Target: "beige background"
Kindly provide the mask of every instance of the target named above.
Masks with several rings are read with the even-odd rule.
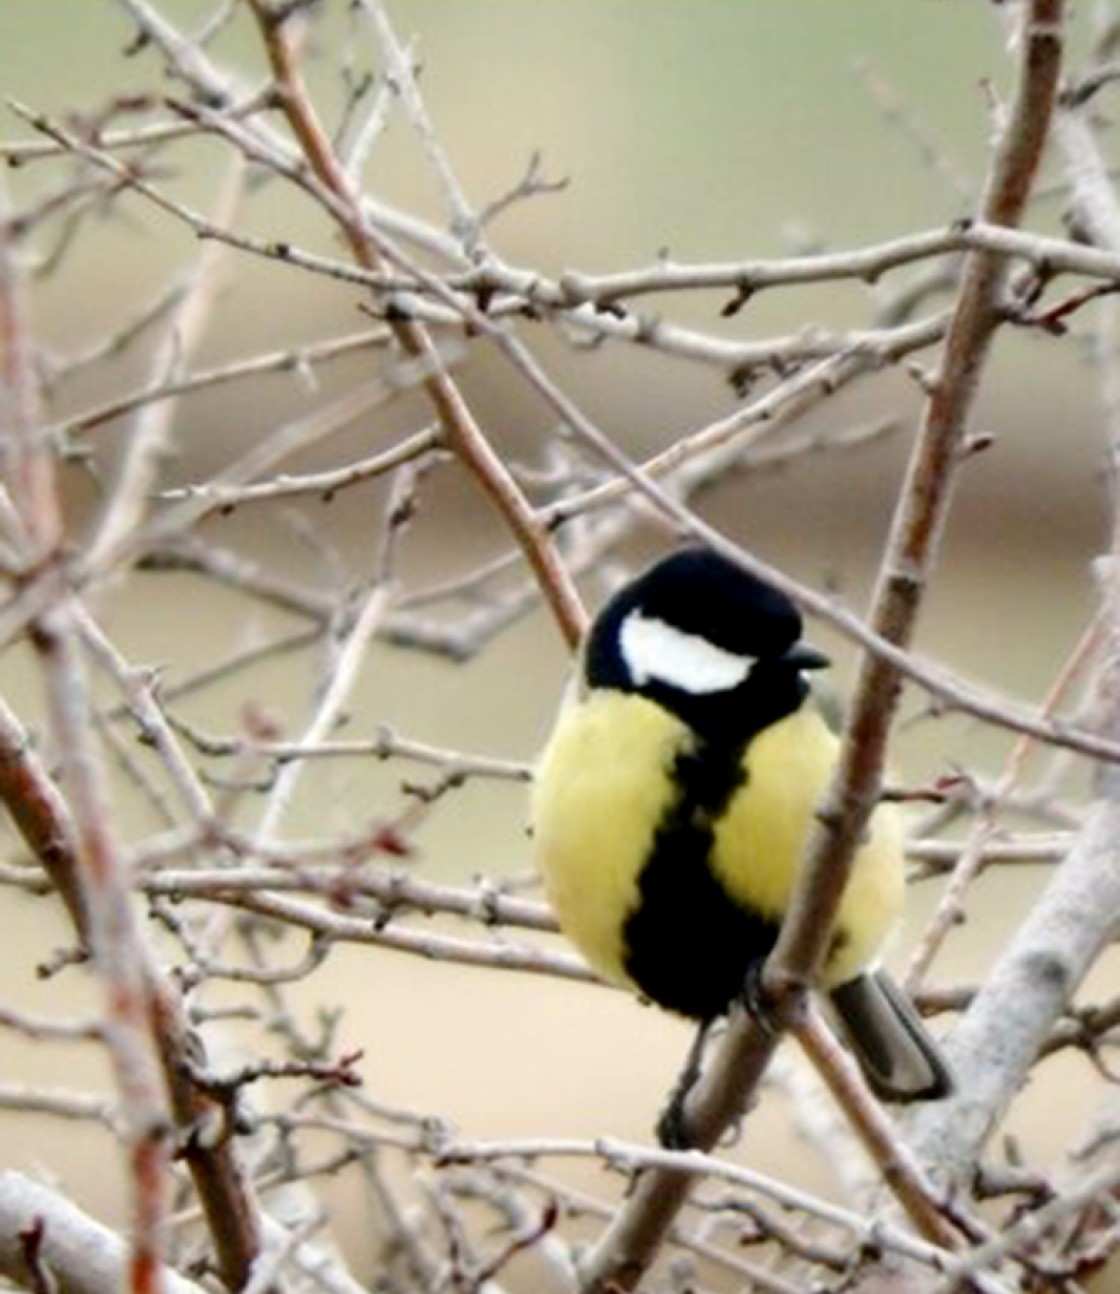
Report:
[[[501,253],[518,263],[593,271],[650,263],[662,246],[683,260],[775,255],[813,245],[849,246],[949,221],[968,205],[945,172],[978,183],[989,128],[983,77],[1006,83],[1006,60],[996,19],[986,5],[648,0],[430,0],[389,5],[402,34],[417,34],[429,107],[472,199],[483,203],[517,179],[535,148],[570,189],[517,209],[493,231]],[[306,1002],[348,1003],[344,1043],[365,1048],[364,1071],[375,1094],[419,1110],[443,1111],[471,1136],[573,1133],[645,1138],[686,1041],[684,1026],[615,994],[356,951],[336,955],[305,993]],[[1037,699],[1094,606],[1089,563],[1101,546],[1107,512],[1094,378],[1069,347],[1005,331],[988,375],[976,426],[997,439],[966,471],[943,565],[923,621],[921,648],[1006,692]],[[707,509],[730,533],[803,578],[863,598],[919,404],[912,383],[890,376],[835,403],[827,417],[855,422],[892,411],[904,429],[883,447],[736,482]],[[378,648],[364,671],[351,731],[388,719],[415,738],[526,759],[540,744],[563,679],[564,653],[541,616],[514,629],[467,669]],[[153,81],[151,58],[120,59],[129,30],[108,5],[17,2],[0,7],[3,90],[42,109],[88,108]],[[191,254],[191,237],[132,201],[124,219],[98,229],[60,278],[35,290],[35,311],[47,346],[73,348],[139,306]],[[648,451],[730,408],[731,394],[715,375],[619,348],[574,357],[540,333],[541,353],[602,426],[634,451]],[[104,611],[134,661],[161,664],[169,679],[285,622],[182,577],[141,578],[106,596]],[[361,326],[354,291],[247,262],[233,276],[201,358],[206,363]],[[523,791],[504,785],[472,787],[421,833],[423,875],[459,879],[526,866]],[[193,401],[180,413],[181,477],[193,480],[306,396],[282,376]],[[0,1163],[59,1171],[99,1213],[113,1210],[117,1190],[102,1136],[81,1128],[0,1114]],[[494,550],[501,537],[472,494],[445,471],[435,482],[407,556],[416,579],[449,573]],[[68,937],[50,903],[4,893],[0,969],[6,999],[28,1010],[60,1011],[64,981],[37,982],[33,967]],[[399,803],[399,770],[350,765],[310,778],[290,827],[301,832],[346,821],[362,821]],[[464,371],[467,394],[499,442],[530,460],[551,419],[486,356]],[[864,290],[847,288],[766,295],[723,329],[739,337],[867,318]],[[959,720],[907,730],[897,763],[915,781],[958,765],[994,770],[1007,741]],[[1041,877],[1026,869],[986,882],[993,910],[954,941],[949,982],[979,973]],[[84,1050],[13,1043],[0,1034],[0,1078],[76,1088],[103,1081],[98,1062]],[[369,562],[371,492],[355,491],[331,505],[300,509],[337,561],[356,574]],[[1048,1066],[1014,1122],[1029,1153],[1051,1154],[1063,1141],[1050,1080],[1073,1112],[1082,1068],[1068,1061]],[[833,1190],[824,1165],[805,1153],[776,1100],[742,1150],[752,1164]],[[370,171],[377,193],[435,216],[439,199],[399,121]],[[250,550],[310,571],[320,558],[290,525],[269,513],[221,523]],[[336,251],[307,210],[272,191],[247,212],[249,228]],[[296,728],[309,707],[312,679],[304,662],[258,674],[255,696]],[[213,201],[219,150],[201,144],[183,152],[175,190],[204,206]],[[21,648],[0,659],[0,687],[25,714],[38,713],[37,681]],[[871,75],[942,152],[932,169],[868,88]],[[229,732],[244,696],[227,686],[186,709],[199,723]],[[135,381],[141,369],[130,359],[66,395],[60,413]],[[660,303],[671,317],[714,328],[720,300]],[[417,408],[404,403],[383,418],[379,439],[415,423]],[[340,1187],[334,1200],[362,1245],[356,1193]],[[356,380],[362,360],[333,368],[326,387]],[[839,657],[839,689],[851,678],[844,645],[817,634]],[[72,505],[78,523],[91,502],[88,488],[75,480]],[[188,18],[206,7],[179,2],[162,8]],[[123,820],[139,830],[144,815],[126,803]],[[326,66],[318,74],[327,102],[334,92]],[[916,918],[932,896],[928,886],[915,895]],[[329,456],[359,452],[356,434]],[[255,66],[251,44],[240,41],[238,58]],[[1057,218],[1053,203],[1039,208],[1040,225]],[[116,432],[97,435],[109,460]]]

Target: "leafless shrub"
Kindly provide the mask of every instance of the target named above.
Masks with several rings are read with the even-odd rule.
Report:
[[[1107,299],[1120,281],[1120,217],[1096,109],[1113,92],[1116,25],[1104,21],[1088,68],[1064,71],[1062,0],[1006,5],[1015,91],[998,113],[986,181],[969,219],[866,247],[787,258],[555,276],[505,260],[488,238],[503,211],[556,189],[536,159],[511,192],[472,206],[426,109],[410,54],[382,0],[351,3],[352,34],[375,53],[370,77],[340,47],[341,111],[329,119],[307,83],[307,47],[328,4],[296,0],[222,2],[202,31],[179,32],[151,0],[118,0],[154,70],[152,93],[107,103],[99,116],[52,117],[21,103],[0,223],[2,641],[29,651],[48,701],[42,729],[16,696],[0,701],[0,792],[24,850],[0,866],[6,887],[53,897],[72,921],[78,960],[89,961],[103,992],[95,1019],[41,1018],[10,1000],[0,1011],[3,1029],[102,1047],[112,1066],[113,1095],[0,1085],[0,1108],[100,1124],[131,1191],[127,1239],[106,1230],[56,1191],[11,1171],[0,1175],[0,1267],[10,1282],[32,1290],[358,1288],[330,1241],[314,1189],[326,1175],[359,1174],[378,1210],[380,1289],[502,1289],[512,1260],[533,1259],[536,1284],[607,1292],[659,1280],[778,1290],[875,1286],[1073,1289],[1108,1262],[1120,1240],[1115,1064],[1120,998],[1074,1008],[1076,989],[1116,933],[1119,906],[1120,600],[1115,550],[1100,561],[1100,612],[1043,700],[1013,700],[973,686],[910,648],[961,466],[982,444],[969,422],[988,352],[1008,324],[1099,345],[1108,451],[1115,464],[1120,426]],[[853,1136],[872,1154],[888,1198],[880,1213],[835,1205],[725,1159],[713,1149],[744,1111],[779,1041],[745,1015],[728,1024],[696,1097],[702,1151],[679,1153],[609,1140],[465,1141],[441,1113],[395,1110],[364,1085],[360,1057],[304,1031],[288,998],[343,943],[515,973],[591,979],[553,932],[545,904],[503,875],[468,886],[436,883],[408,861],[421,820],[453,814],[470,779],[527,780],[526,765],[420,743],[387,727],[355,739],[337,731],[372,643],[469,662],[542,602],[573,647],[586,621],[574,580],[647,530],[703,538],[768,577],[863,650],[842,764],[769,974],[777,1009],[824,1079],[839,1117],[821,1116],[820,1137],[842,1159]],[[935,706],[1017,734],[1012,756],[997,780],[933,788],[938,805],[911,841],[914,870],[948,877],[912,960],[910,985],[928,1010],[950,1012],[960,1094],[899,1127],[865,1090],[800,989],[824,942],[853,848],[882,788],[886,748],[904,685]],[[808,434],[803,416],[886,371],[903,372],[923,390],[923,410],[869,613],[860,615],[728,542],[695,509],[705,491],[733,474],[847,451],[888,430],[881,424]],[[61,359],[38,345],[29,304],[41,283],[62,279],[93,220],[124,205],[196,237],[187,271],[110,334]],[[548,372],[530,341],[543,332],[577,346],[630,347],[725,374],[734,407],[643,462],[633,460]],[[300,626],[170,682],[129,659],[98,610],[104,591],[185,570],[251,604],[281,605]],[[336,279],[360,298],[368,323],[348,334],[207,367],[197,359],[229,262],[240,257],[301,285]],[[216,517],[378,488],[377,536],[359,585],[303,579],[275,559],[222,541]],[[179,413],[202,393],[285,372],[313,383],[348,355],[367,375],[267,430],[186,485],[170,474]],[[1062,1049],[1080,1049],[1098,1070],[1101,1094],[1059,1173],[994,1160],[987,1152],[1037,1061]],[[945,991],[925,979],[983,870],[1027,860],[1054,864],[1049,880],[980,983]],[[704,293],[731,320],[759,293],[841,280],[882,285],[865,326],[743,340],[673,322],[682,294]],[[419,592],[401,577],[401,543],[436,522],[418,510],[434,470],[451,466],[502,528],[504,550]],[[302,839],[285,829],[306,769],[329,757],[388,761],[431,771],[401,810]],[[199,731],[181,701],[218,684],[245,687],[271,657],[312,649],[321,667],[316,708],[295,736],[251,706],[234,736]],[[493,356],[548,411],[556,437],[518,453],[537,466],[516,469],[464,394],[461,377],[477,354]],[[435,223],[380,201],[370,165],[389,119],[407,123],[444,198],[444,221]],[[410,431],[322,469],[292,471],[296,457],[402,399],[419,412]],[[249,1018],[271,1021],[270,1048],[234,1066],[207,1059],[225,1020],[208,991],[229,980],[246,988]],[[331,237],[317,247],[251,234],[241,207],[259,187],[313,212]],[[213,210],[197,209],[168,178],[178,151],[202,138],[227,165]],[[1023,230],[1044,148],[1065,177],[1069,237]],[[1084,801],[1069,804],[1023,770],[1032,749],[1089,760],[1096,772]],[[549,1170],[569,1156],[600,1162],[632,1183],[621,1204],[584,1198]],[[142,381],[73,410],[68,385],[131,352],[145,356]],[[231,29],[252,31],[268,74],[255,83],[231,71],[221,51]],[[110,425],[127,431],[109,477],[87,446]],[[118,807],[121,774],[146,803],[149,827],[126,827]],[[73,477],[98,470],[89,516],[64,506]],[[293,1099],[258,1106],[251,1093],[282,1078]],[[280,1189],[299,1186],[296,1216],[275,1207]]]

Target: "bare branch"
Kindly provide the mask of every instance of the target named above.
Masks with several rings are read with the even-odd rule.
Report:
[[[0,1269],[6,1278],[25,1290],[37,1289],[28,1270],[28,1242],[33,1241],[36,1260],[61,1294],[110,1294],[128,1287],[128,1249],[113,1231],[88,1216],[59,1194],[16,1172],[0,1172]],[[201,1294],[203,1287],[166,1268],[159,1273],[159,1284],[170,1294]]]

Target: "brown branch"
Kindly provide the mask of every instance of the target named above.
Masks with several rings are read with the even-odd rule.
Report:
[[[853,1059],[839,1044],[812,1005],[804,1017],[792,1027],[796,1037],[834,1097],[847,1115],[850,1126],[919,1233],[947,1250],[961,1245],[960,1217],[952,1213],[946,1200],[939,1197],[910,1149],[900,1138],[878,1102],[870,1094]],[[965,1234],[975,1239],[980,1231],[971,1221]]]
[[[223,1277],[232,1290],[244,1284],[259,1247],[259,1222],[231,1140],[202,1134],[221,1121],[222,1111],[214,1101],[198,1091],[189,1080],[185,1062],[196,1048],[192,1031],[175,991],[150,963],[146,966],[147,986],[146,1006],[158,1047],[175,1123],[185,1139],[180,1151],[191,1172],[212,1233]],[[83,941],[88,937],[87,909],[81,886],[77,882],[78,836],[67,804],[30,745],[25,731],[7,707],[0,703],[0,795],[23,839],[51,879]]]
[[[387,322],[406,355],[424,362],[429,371],[422,382],[447,441],[504,520],[520,546],[536,576],[567,643],[574,648],[582,636],[587,620],[578,594],[547,531],[540,524],[502,459],[488,442],[459,389],[444,368],[427,329],[417,321],[392,313]],[[289,7],[269,5],[268,0],[249,0],[259,26],[287,120],[313,173],[336,199],[335,212],[356,262],[369,271],[382,272],[392,264],[391,250],[364,215],[360,194],[355,190],[317,116],[301,73]]]
[[[37,843],[50,842],[56,864],[60,848],[66,851],[65,879],[71,888],[70,906],[103,981],[106,998],[104,1036],[121,1101],[124,1134],[130,1165],[131,1237],[128,1285],[133,1294],[161,1294],[163,1229],[169,1201],[170,1141],[164,1094],[148,1019],[144,949],[132,910],[121,855],[114,836],[100,768],[91,739],[92,721],[71,612],[64,600],[36,620],[31,637],[44,666],[51,715],[70,812],[66,824],[48,823],[34,829]],[[40,565],[52,557],[62,538],[61,496],[49,442],[42,437],[41,394],[13,250],[12,225],[5,220],[0,230],[0,337],[3,347],[0,393],[11,434],[5,438],[7,483],[20,514],[31,560]],[[18,824],[60,807],[60,797],[49,791],[33,791],[28,802],[13,810]],[[24,764],[5,779],[9,790],[17,790],[32,777],[29,753],[21,742],[7,755]]]
[[[913,637],[920,602],[936,559],[984,359],[1002,316],[999,298],[1006,267],[1001,256],[974,252],[967,257],[953,316],[914,451],[911,457],[870,619],[874,631],[891,644],[906,650]],[[845,739],[838,778],[820,814],[822,826],[811,849],[797,906],[785,927],[773,960],[775,986],[780,990],[782,979],[804,983],[822,958],[833,917],[849,873],[850,860],[880,795],[887,740],[901,690],[900,672],[880,656],[864,656]],[[1019,83],[982,204],[982,218],[996,225],[1015,225],[1020,218],[1039,163],[1055,101],[1060,67],[1062,0],[1034,0],[1024,12]]]
[[[60,893],[76,930],[101,970],[110,1002],[104,1030],[127,1122],[132,1171],[133,1242],[130,1279],[135,1292],[158,1290],[163,1282],[160,1255],[172,1143],[166,1110],[188,1143],[184,1150],[210,1223],[222,1273],[232,1289],[243,1285],[260,1246],[255,1213],[230,1144],[197,1135],[220,1111],[184,1077],[194,1042],[177,997],[150,961],[132,910],[128,879],[114,834],[97,751],[92,744],[92,718],[72,611],[61,588],[56,605],[37,613],[30,629],[44,667],[67,796],[63,796],[35,755],[17,718],[0,703],[0,794],[23,838]],[[42,411],[7,223],[0,222],[0,339],[3,343],[2,394],[12,430],[6,467],[35,561],[46,561],[59,545],[62,522],[51,442],[42,435]]]
[[[61,779],[73,812],[74,855],[70,878],[76,884],[85,921],[84,938],[103,981],[107,997],[105,1037],[120,1097],[131,1172],[132,1245],[129,1288],[133,1294],[161,1294],[163,1228],[169,1204],[170,1128],[150,1024],[146,951],[132,907],[122,855],[113,831],[104,781],[92,741],[93,726],[88,704],[88,685],[80,665],[76,632],[69,608],[63,605],[40,619],[34,637],[46,673],[53,726],[60,749]]]
[[[904,650],[910,643],[925,582],[933,566],[983,361],[1001,317],[998,300],[1006,262],[996,255],[976,251],[967,258],[946,341],[910,466],[874,603],[872,625],[878,635]],[[856,850],[881,789],[886,743],[902,685],[898,672],[881,655],[865,655],[838,772],[822,811],[798,889],[767,968],[765,983],[777,1020],[793,1020],[822,958]],[[1022,47],[1016,92],[982,204],[983,219],[999,225],[1017,224],[1038,166],[1056,98],[1061,50],[1062,0],[1032,0],[1023,13]],[[644,1174],[627,1203],[590,1254],[583,1273],[584,1291],[598,1294],[634,1288],[658,1250],[669,1225],[687,1194],[688,1179],[669,1169]],[[777,1037],[741,1015],[733,1017],[727,1038],[689,1107],[689,1124],[700,1148],[709,1148],[750,1096],[776,1047]]]
[[[915,1128],[929,1159],[948,1177],[961,1179],[976,1160],[1001,1115],[1023,1085],[1055,1027],[1094,963],[1116,934],[1115,914],[1120,908],[1120,873],[1116,846],[1120,835],[1120,783],[1111,768],[1097,769],[1093,802],[1082,818],[1074,843],[1023,923],[990,968],[950,1041],[966,1080],[952,1102],[924,1113]],[[1120,406],[1116,404],[1115,383],[1106,378],[1104,388],[1114,491],[1110,554],[1098,564],[1101,600],[1102,648],[1091,704],[1095,724],[1107,736],[1120,732],[1120,518],[1115,502],[1116,469],[1120,459]],[[1090,124],[1075,107],[1068,106],[1058,115],[1056,135],[1070,177],[1077,220],[1086,237],[1114,251],[1120,248],[1120,207]]]

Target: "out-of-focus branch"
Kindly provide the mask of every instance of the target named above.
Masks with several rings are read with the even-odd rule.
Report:
[[[88,569],[114,569],[116,553],[142,524],[160,468],[170,452],[170,434],[177,406],[172,400],[141,405],[134,420],[123,461],[82,559]],[[201,341],[222,283],[222,275],[230,250],[219,244],[203,245],[166,324],[164,336],[153,361],[151,385],[157,386],[181,377]],[[244,160],[234,154],[219,207],[219,222],[228,223],[239,206],[245,186]]]
[[[851,1056],[841,1047],[811,1002],[804,1018],[793,1025],[793,1033],[840,1106],[847,1114],[852,1130],[918,1231],[947,1249],[960,1248],[963,1229],[959,1212],[954,1216],[952,1226],[946,1211],[946,1200],[940,1197],[922,1169],[921,1161],[904,1142],[879,1104],[867,1089]],[[970,1218],[968,1228],[974,1236],[979,1228]]]
[[[913,1129],[915,1147],[923,1162],[945,1177],[958,1179],[967,1174],[1007,1104],[1019,1090],[1048,1035],[1103,946],[1114,936],[1120,904],[1120,869],[1117,852],[1120,829],[1120,801],[1113,793],[1096,805],[1075,844],[1035,904],[1031,914],[981,984],[975,998],[946,1043],[958,1079],[955,1096],[919,1115]]]
[[[894,1254],[938,1270],[946,1264],[947,1258],[942,1249],[906,1231],[813,1196],[741,1165],[698,1151],[671,1151],[656,1147],[628,1144],[608,1137],[590,1141],[556,1138],[492,1142],[453,1141],[435,1148],[435,1158],[444,1163],[467,1163],[506,1158],[525,1160],[540,1157],[600,1158],[610,1165],[624,1171],[672,1169],[692,1179],[704,1177],[733,1184],[847,1232],[857,1245],[866,1242],[871,1231],[878,1232],[882,1246]]]
[[[0,1171],[0,1273],[15,1285],[36,1294],[48,1289],[61,1294],[115,1294],[128,1287],[128,1248],[118,1235],[52,1190],[16,1172]],[[203,1288],[166,1267],[159,1272],[159,1282],[167,1294],[202,1294]]]
[[[34,635],[46,675],[53,726],[60,749],[60,780],[72,812],[75,851],[71,879],[75,882],[85,920],[84,939],[104,983],[107,1002],[104,1031],[122,1107],[131,1172],[132,1251],[129,1269],[130,1294],[162,1294],[163,1231],[170,1201],[171,1125],[156,1050],[150,998],[151,974],[147,947],[132,906],[126,867],[116,835],[101,764],[96,753],[88,684],[80,661],[78,636],[71,607],[65,602],[40,619]]]
[[[11,501],[0,513],[0,519],[20,526],[22,534],[8,536],[9,542],[23,542],[27,550],[23,555],[31,564],[44,563],[54,554],[61,538],[61,517],[50,448],[39,435],[43,422],[40,389],[16,249],[16,237],[8,206],[6,187],[0,183],[0,425],[5,429],[0,447],[3,457],[5,498]],[[18,524],[13,509],[18,511]]]
[[[984,865],[986,849],[994,837],[1007,799],[1021,774],[1023,765],[1034,744],[1031,738],[1023,733],[1015,743],[996,785],[986,797],[957,859],[949,882],[941,896],[936,911],[928,923],[912,956],[905,987],[912,993],[916,990],[950,932],[964,918],[966,893]],[[1042,707],[1044,713],[1054,713],[1089,657],[1097,648],[1100,635],[1100,619],[1095,619],[1075,646],[1067,663],[1049,690]]]
[[[232,1139],[199,1135],[203,1129],[222,1125],[224,1111],[191,1083],[187,1060],[198,1048],[177,995],[145,957],[146,1007],[157,1043],[177,1128],[187,1136],[181,1152],[191,1171],[214,1238],[223,1273],[231,1289],[241,1286],[259,1249],[256,1207],[247,1189]],[[78,878],[78,835],[67,804],[41,763],[18,719],[0,702],[0,793],[25,841],[53,881],[81,937],[87,940],[89,924],[86,894]]]
[[[1030,915],[985,979],[950,1040],[952,1055],[963,1076],[955,1097],[920,1118],[915,1130],[927,1159],[947,1178],[960,1179],[975,1161],[1004,1110],[1021,1087],[1081,981],[1107,943],[1115,937],[1120,906],[1120,864],[1117,850],[1120,828],[1120,780],[1112,767],[1101,767],[1096,778],[1097,797],[1071,849],[1036,902]],[[1068,100],[1057,116],[1056,137],[1070,175],[1075,209],[1084,232],[1111,253],[1120,252],[1120,205],[1081,106]],[[1104,645],[1093,705],[1099,730],[1108,737],[1120,733],[1120,510],[1115,489],[1120,477],[1120,425],[1112,408],[1109,431],[1114,507],[1111,554],[1099,564]]]
[[[38,841],[69,845],[64,877],[72,889],[70,907],[80,922],[83,939],[102,977],[106,1003],[104,1036],[120,1096],[130,1169],[131,1238],[127,1285],[133,1294],[162,1294],[163,1227],[167,1211],[170,1158],[169,1124],[148,1009],[145,949],[130,904],[127,882],[104,790],[101,768],[93,748],[88,689],[81,669],[71,608],[64,599],[35,620],[31,637],[43,664],[54,733],[60,752],[61,777],[69,808],[67,825],[52,824],[35,833]],[[41,436],[42,407],[27,315],[22,301],[10,223],[0,224],[0,328],[3,356],[0,390],[9,431],[4,440],[6,484],[21,515],[30,560],[37,565],[50,560],[62,539],[62,507],[56,467],[48,442]],[[60,807],[60,797],[43,791],[16,810],[23,821]],[[9,755],[24,762],[19,776],[6,779],[7,789],[15,790],[34,776],[27,752],[18,749]]]

